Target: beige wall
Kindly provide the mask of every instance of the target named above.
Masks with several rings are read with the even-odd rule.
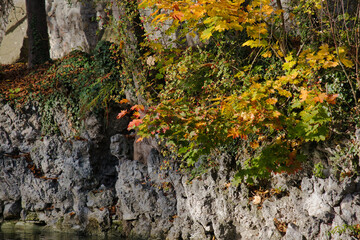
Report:
[[[20,55],[20,50],[23,44],[24,38],[26,35],[27,28],[26,9],[25,0],[14,0],[15,8],[12,8],[9,16],[4,38],[0,44],[0,64],[8,64],[13,63],[19,59]]]

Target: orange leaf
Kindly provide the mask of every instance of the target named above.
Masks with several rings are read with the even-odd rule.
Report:
[[[127,110],[123,110],[118,114],[117,119],[119,119],[125,116],[128,112]]]
[[[128,130],[130,130],[138,126],[142,123],[142,119],[135,119],[131,121],[128,126]]]
[[[135,105],[131,107],[131,110],[142,111],[146,110],[145,109],[143,105]]]
[[[174,19],[178,19],[177,20],[181,21],[184,16],[184,14],[182,12],[178,11],[175,11],[169,15]]]
[[[123,99],[119,102],[121,104],[125,104],[131,102],[127,99]]]
[[[339,94],[329,94],[327,97],[326,101],[330,104],[336,104],[336,98],[337,98]]]
[[[227,138],[228,137],[233,137],[233,139],[238,138],[240,136],[238,130],[235,128],[231,128],[228,132]]]
[[[180,10],[178,3],[174,3],[173,6],[174,9],[178,11]]]
[[[314,98],[314,101],[317,102],[323,103],[323,101],[327,98],[327,94],[325,93],[321,93],[319,94],[318,95],[318,96]]]
[[[270,98],[266,100],[267,103],[272,105],[276,104],[278,100],[275,98]]]
[[[133,113],[133,116],[136,118],[140,118],[140,113],[137,111]]]
[[[305,101],[307,99],[308,95],[309,92],[305,89],[301,89],[300,98],[301,98],[301,102]]]
[[[256,149],[259,147],[259,143],[256,141],[254,141],[250,143],[251,148]]]

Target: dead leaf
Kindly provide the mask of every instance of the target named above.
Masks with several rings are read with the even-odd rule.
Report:
[[[257,195],[255,196],[254,197],[252,203],[255,205],[257,205],[261,203],[261,197]]]

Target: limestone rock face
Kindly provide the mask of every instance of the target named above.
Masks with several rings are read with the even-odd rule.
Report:
[[[292,176],[278,175],[272,179],[272,188],[285,190],[282,194],[274,194],[268,197],[258,196],[255,202],[254,191],[242,184],[237,187],[229,184],[234,175],[229,166],[233,165],[232,159],[220,155],[217,160],[220,167],[192,180],[185,174],[177,173],[175,164],[163,169],[164,159],[151,144],[144,148],[142,155],[145,160],[135,161],[133,155],[135,138],[125,129],[129,119],[116,120],[116,113],[109,113],[110,121],[124,121],[117,124],[109,124],[107,129],[94,115],[84,119],[84,128],[77,139],[71,135],[71,125],[67,124],[66,115],[60,111],[55,114],[55,122],[59,125],[60,135],[41,136],[41,110],[36,103],[29,104],[18,110],[8,104],[0,103],[0,221],[12,220],[41,222],[62,231],[79,231],[89,234],[103,235],[107,233],[151,239],[264,239],[351,239],[350,227],[346,231],[341,229],[359,224],[360,214],[360,177],[346,178],[340,181],[331,176],[324,179],[309,176],[304,173]]]
[[[26,15],[26,7],[25,0],[13,0],[14,7],[4,4],[9,8],[3,10],[4,12],[2,17],[2,11],[0,8],[0,64],[8,64],[13,63],[20,60],[21,54],[21,50],[25,51],[26,46],[23,45],[26,44],[27,18]],[[5,0],[5,3],[10,1]]]
[[[95,18],[100,14],[101,8],[97,8],[93,2],[94,1],[85,1],[81,2],[73,0],[68,3],[68,1],[60,0],[46,0],[46,11],[48,15],[48,27],[51,51],[50,56],[54,59],[59,58],[74,50],[79,49],[87,52],[95,47],[98,39],[96,32],[98,29],[98,23]]]
[[[50,55],[52,59],[60,58],[74,50],[80,50],[88,52],[96,46],[99,37],[96,33],[99,28],[99,24],[96,19],[97,16],[104,15],[103,9],[101,5],[97,5],[92,1],[78,1],[74,0],[69,2],[64,0],[46,0],[46,7],[49,37],[50,41]],[[20,60],[27,61],[27,21],[25,0],[14,0],[14,7],[10,8],[9,0],[5,0],[4,7],[0,8],[0,42],[0,64],[9,64]]]
[[[3,21],[0,21],[0,45],[2,41],[5,34],[6,29],[8,22],[8,17],[10,10],[10,0],[3,0],[0,5],[0,19]]]

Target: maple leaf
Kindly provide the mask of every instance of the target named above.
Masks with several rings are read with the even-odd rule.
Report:
[[[128,112],[127,110],[123,110],[117,115],[117,119],[119,119],[125,116]]]
[[[227,138],[228,137],[233,137],[233,139],[240,137],[240,135],[237,129],[235,128],[231,128],[228,132]]]
[[[301,89],[300,98],[301,98],[301,102],[305,101],[307,99],[309,91],[308,91],[305,89]]]
[[[266,100],[267,103],[272,105],[276,104],[278,100],[275,98],[270,98]]]
[[[259,147],[259,143],[256,141],[254,141],[250,143],[251,148],[256,149]]]
[[[138,126],[143,122],[142,119],[135,119],[131,121],[128,126],[128,130],[134,129],[134,128]]]
[[[145,109],[143,105],[135,105],[131,107],[131,110],[142,111],[146,110]]]
[[[131,102],[127,99],[123,99],[119,102],[121,104],[125,104]]]
[[[171,6],[175,9],[173,10],[179,11],[180,10],[179,6],[177,2],[176,2]]]
[[[325,93],[321,93],[317,95],[318,96],[314,98],[314,101],[317,102],[323,103],[323,101],[327,98],[327,94]]]
[[[183,16],[184,18],[184,13],[183,13],[179,11],[175,11],[170,14],[170,15],[173,19],[177,20],[182,21]]]
[[[212,35],[213,27],[209,28],[208,28],[203,31],[201,35],[201,39],[205,40],[209,39]]]
[[[133,116],[136,118],[140,118],[140,113],[137,111],[133,113]]]
[[[267,51],[261,55],[265,58],[267,58],[272,56],[272,55],[271,51]]]
[[[340,95],[338,94],[329,94],[326,99],[326,101],[330,104],[336,104],[336,98]]]
[[[277,118],[282,114],[278,111],[274,111],[272,115],[276,118]]]
[[[354,64],[353,63],[351,60],[345,58],[341,58],[341,60],[340,60],[342,64],[349,68],[352,68]]]

